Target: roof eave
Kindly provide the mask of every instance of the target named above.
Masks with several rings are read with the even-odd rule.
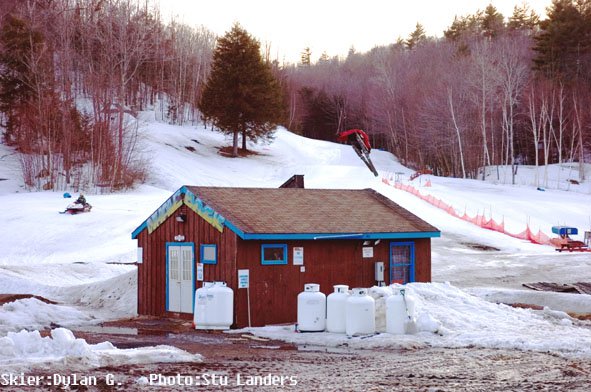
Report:
[[[410,239],[429,238],[440,237],[441,233],[437,230],[432,232],[402,232],[356,233],[244,233],[238,234],[243,240],[321,240],[336,239],[349,240],[353,239],[364,240],[389,239]]]

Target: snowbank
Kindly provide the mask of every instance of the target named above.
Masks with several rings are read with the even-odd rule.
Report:
[[[415,313],[418,332],[412,335],[392,335],[384,332],[385,307],[383,303],[388,295],[387,288],[380,288],[379,295],[377,290],[370,290],[376,300],[376,322],[378,333],[372,336],[350,337],[345,335],[325,332],[319,333],[296,333],[293,326],[270,326],[259,328],[248,328],[233,332],[243,333],[248,332],[258,336],[280,340],[300,345],[308,345],[330,347],[348,347],[361,349],[378,348],[409,348],[426,347],[463,348],[470,347],[512,349],[541,352],[548,352],[570,357],[591,358],[591,323],[574,319],[564,312],[547,309],[539,311],[511,307],[503,304],[492,303],[467,293],[447,283],[412,283],[407,285],[407,291],[415,298]]]
[[[4,335],[10,331],[14,332],[23,329],[31,330],[48,328],[53,325],[60,325],[67,326],[88,324],[92,320],[91,316],[72,307],[46,303],[35,298],[27,298],[18,300],[4,304],[0,308],[0,335]]]
[[[83,370],[107,366],[118,366],[126,364],[137,364],[179,362],[202,362],[202,356],[198,354],[192,354],[174,347],[161,345],[152,347],[145,347],[134,349],[118,349],[109,342],[104,342],[97,344],[88,344],[84,339],[76,338],[70,330],[63,328],[58,328],[51,331],[51,336],[42,337],[38,331],[28,332],[24,330],[18,333],[10,332],[4,337],[0,337],[0,367],[5,371],[16,371],[25,370],[29,372],[36,369],[47,371],[54,369],[67,369],[71,371]]]
[[[43,296],[52,300],[58,301],[67,300],[69,305],[57,304],[49,304],[34,298],[21,299],[4,304],[0,307],[0,337],[10,331],[14,332],[23,329],[31,330],[36,329],[46,329],[57,326],[67,327],[92,325],[102,321],[133,317],[137,314],[137,280],[135,267],[126,267],[134,269],[127,272],[106,280],[81,285],[47,288],[40,290],[37,286],[37,292],[41,291]],[[9,292],[18,294],[17,287],[13,287]],[[23,293],[30,292],[25,287]]]

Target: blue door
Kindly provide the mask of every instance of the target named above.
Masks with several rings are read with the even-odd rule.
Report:
[[[413,242],[392,242],[390,245],[390,284],[396,283],[403,284],[410,282],[414,282],[415,278],[415,248]]]

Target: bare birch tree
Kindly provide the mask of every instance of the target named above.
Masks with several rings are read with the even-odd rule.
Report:
[[[511,183],[515,185],[515,177],[517,168],[515,160],[516,156],[515,145],[515,124],[516,110],[529,75],[529,71],[527,53],[528,49],[526,40],[520,36],[512,36],[510,37],[504,37],[498,53],[498,63],[497,63],[499,79],[503,97],[503,124],[506,135],[507,145],[506,155],[511,166]]]

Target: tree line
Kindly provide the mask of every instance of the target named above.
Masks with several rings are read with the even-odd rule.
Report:
[[[200,120],[197,105],[211,59],[216,37],[207,29],[190,27],[172,20],[164,25],[158,10],[149,3],[129,0],[28,0],[20,2],[0,2],[0,119],[5,143],[17,147],[21,157],[25,183],[32,188],[54,189],[99,187],[109,189],[127,187],[146,177],[146,162],[139,152],[137,123],[128,119],[146,108],[155,108],[157,116],[177,125]]]
[[[208,91],[215,83],[207,79],[214,74],[227,75],[225,64],[238,70],[238,75],[253,69],[275,92],[257,90],[243,96],[242,101],[256,102],[254,93],[265,95],[274,102],[262,116],[308,137],[334,141],[338,132],[351,128],[362,128],[371,136],[374,146],[393,152],[406,165],[417,168],[429,167],[440,175],[484,179],[484,167],[511,165],[516,171],[518,164],[583,163],[591,145],[591,0],[554,0],[543,21],[526,5],[517,7],[507,19],[491,5],[475,14],[455,17],[441,38],[427,37],[420,22],[408,37],[361,54],[352,48],[344,59],[321,54],[315,62],[309,49],[303,49],[300,64],[286,64],[269,58],[269,47],[260,55],[267,68],[232,65],[232,56],[222,54],[233,33],[220,38],[203,27],[197,28],[170,21],[164,24],[158,10],[147,1],[119,0],[29,0],[0,4],[0,118],[5,142],[19,148],[26,182],[30,187],[52,189],[101,185],[111,189],[130,185],[147,175],[137,147],[138,131],[128,119],[146,108],[154,109],[160,119],[177,125],[207,121],[218,129],[234,134],[234,147],[238,136],[255,140],[270,134],[268,124],[246,126],[235,118],[219,123],[224,99]],[[245,54],[261,48],[246,36]],[[256,110],[251,110],[249,119],[263,118]],[[279,105],[275,96],[278,87],[282,98]],[[270,70],[275,81],[270,80],[266,69]],[[579,179],[584,180],[584,171],[579,170]]]
[[[430,167],[439,175],[482,179],[488,174],[483,168],[498,165],[511,165],[515,174],[518,164],[542,164],[586,161],[591,144],[591,0],[554,0],[543,20],[526,5],[515,7],[512,15],[506,18],[492,5],[471,15],[456,17],[440,38],[427,37],[420,22],[409,36],[386,47],[377,47],[367,53],[356,53],[353,47],[345,59],[320,57],[314,64],[309,49],[303,50],[301,65],[289,69],[291,84],[289,128],[315,138],[334,140],[336,133],[348,128],[362,128],[370,134],[375,145],[392,152],[406,165],[416,168]],[[584,171],[579,164],[579,180],[584,180]],[[548,185],[546,177],[539,179],[539,185]]]

